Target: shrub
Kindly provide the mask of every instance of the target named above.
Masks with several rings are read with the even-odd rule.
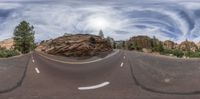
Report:
[[[153,51],[156,52],[160,52],[160,53],[164,52],[164,49],[162,44],[161,43],[160,41],[157,45],[153,46]]]
[[[175,56],[179,57],[183,57],[184,55],[183,51],[179,50],[175,49],[177,50],[170,50],[166,49],[162,51],[161,54],[166,55],[173,54]]]
[[[190,52],[186,52],[185,56],[190,57],[200,57],[200,52],[196,52],[188,51]]]
[[[184,55],[183,51],[179,50],[175,50],[173,51],[173,55],[174,55],[178,57],[183,57]]]
[[[0,48],[0,58],[6,58],[18,55],[20,54],[18,51],[11,49],[10,50],[6,49]]]

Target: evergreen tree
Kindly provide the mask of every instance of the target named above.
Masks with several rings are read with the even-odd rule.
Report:
[[[123,41],[122,42],[122,48],[125,49],[126,45],[125,43],[127,42]]]
[[[115,43],[114,39],[108,36],[106,39],[108,43],[112,46],[113,49],[114,47],[114,41]]]
[[[113,43],[113,48],[116,49],[116,42]]]
[[[99,36],[102,38],[104,38],[104,35],[102,30],[99,31]]]
[[[158,41],[156,37],[154,35],[152,41],[152,45],[153,49],[155,46],[156,48],[158,44],[157,43]]]
[[[29,26],[31,25],[27,22],[25,21],[21,21],[23,22],[19,22],[21,23],[17,26],[16,27],[14,31],[14,41],[15,45],[14,43],[14,48],[24,54],[29,52],[34,49],[35,45],[34,44],[34,30],[33,32],[34,27],[33,26]]]

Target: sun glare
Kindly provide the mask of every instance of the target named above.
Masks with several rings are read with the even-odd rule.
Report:
[[[89,25],[93,28],[99,30],[100,29],[104,29],[108,27],[109,27],[110,24],[109,21],[104,18],[100,17],[96,17],[98,18],[93,18],[89,20]]]

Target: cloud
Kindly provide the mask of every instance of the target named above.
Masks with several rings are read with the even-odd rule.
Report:
[[[12,36],[13,31],[15,27],[19,22],[23,20],[27,20],[30,24],[34,25],[36,33],[36,41],[40,41],[44,39],[48,39],[57,37],[62,35],[65,33],[85,33],[98,34],[99,29],[91,27],[91,19],[95,18],[100,19],[104,18],[110,24],[103,31],[105,35],[113,37],[117,40],[123,40],[128,39],[132,36],[141,35],[155,36],[162,40],[170,39],[179,42],[184,40],[187,38],[194,41],[198,42],[200,39],[200,23],[199,25],[200,20],[199,17],[200,7],[196,6],[200,3],[184,1],[176,2],[172,0],[169,1],[165,0],[161,2],[154,0],[144,2],[145,0],[141,3],[138,1],[133,1],[127,0],[123,2],[119,0],[116,2],[112,2],[112,0],[106,1],[96,1],[88,0],[84,2],[80,0],[72,1],[65,1],[59,0],[60,2],[56,3],[56,5],[54,1],[40,1],[34,2],[31,0],[23,0],[19,2],[10,0],[12,1],[8,2],[0,3],[0,39],[4,39]]]

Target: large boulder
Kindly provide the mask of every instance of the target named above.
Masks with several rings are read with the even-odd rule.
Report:
[[[75,35],[67,35],[60,37],[56,38],[56,39],[44,41],[39,45],[37,49],[46,53],[56,55],[74,56],[91,56],[100,54],[101,52],[105,52],[112,51],[112,48],[110,43],[106,40],[101,38],[101,37],[93,35],[85,34],[77,34]]]

